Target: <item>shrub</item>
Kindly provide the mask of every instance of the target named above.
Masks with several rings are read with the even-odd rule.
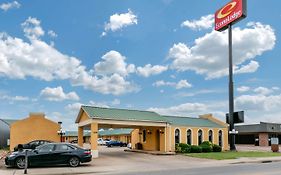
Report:
[[[222,151],[222,147],[218,145],[214,144],[213,145],[213,152],[221,152]]]
[[[213,151],[213,147],[211,146],[205,145],[201,145],[203,146],[199,146],[202,148],[202,152],[208,153],[206,152],[212,152]]]
[[[199,145],[201,146],[199,147],[202,147],[202,152],[212,152],[213,150],[213,144],[209,141],[205,141]]]
[[[189,153],[191,148],[191,146],[187,144],[180,144],[181,149],[181,153]]]
[[[180,153],[181,152],[181,148],[178,143],[176,144],[175,145],[175,151],[176,153]]]
[[[180,144],[176,144],[176,152],[179,153],[189,153],[190,151],[190,145],[183,143],[178,143]]]
[[[200,146],[192,145],[191,146],[190,153],[201,153],[202,152],[202,148]]]
[[[213,144],[209,141],[205,141],[201,143],[200,146],[206,145],[207,146],[211,146],[211,148]]]

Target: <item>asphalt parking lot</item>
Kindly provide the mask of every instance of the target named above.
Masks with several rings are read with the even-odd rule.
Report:
[[[113,174],[134,173],[141,174],[150,171],[163,171],[167,170],[171,171],[173,170],[203,167],[213,167],[227,165],[234,160],[226,161],[228,160],[222,161],[193,158],[182,155],[153,155],[140,153],[126,152],[124,151],[125,147],[118,147],[108,148],[104,146],[99,146],[99,158],[91,160],[92,162],[84,164],[76,168],[71,168],[67,166],[47,167],[33,167],[28,169],[28,174],[44,175],[65,174]],[[0,162],[0,175],[19,175],[23,174],[23,170],[19,170],[14,168],[5,168],[3,158]],[[270,151],[270,147],[256,147],[249,145],[238,145],[237,148],[240,151],[247,151],[251,150],[262,151]]]
[[[101,174],[113,174],[129,172],[142,172],[154,170],[161,170],[177,168],[191,166],[189,167],[200,166],[208,166],[212,164],[216,165],[217,164],[215,160],[204,160],[195,158],[191,158],[186,156],[180,155],[170,155],[160,156],[147,154],[127,152],[124,152],[124,148],[117,147],[109,148],[102,146],[99,149],[99,158],[93,160],[89,163],[83,164],[79,167],[75,168],[71,168],[67,166],[53,167],[33,167],[28,169],[28,174],[52,175],[50,174],[92,174],[96,173]],[[0,175],[12,175],[23,174],[23,170],[19,170],[14,168],[6,168],[3,161],[1,161],[0,166]]]

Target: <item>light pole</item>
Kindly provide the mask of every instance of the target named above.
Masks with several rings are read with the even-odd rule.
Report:
[[[62,126],[62,122],[58,122],[58,123],[60,126],[60,130],[57,131],[58,135],[60,135],[60,142],[63,142],[63,136],[65,135],[65,131],[63,130],[61,124]]]

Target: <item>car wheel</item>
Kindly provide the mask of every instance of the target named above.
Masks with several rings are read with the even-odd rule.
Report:
[[[76,167],[80,165],[80,161],[78,157],[71,157],[69,160],[69,165],[72,167]]]
[[[25,167],[25,158],[24,157],[20,157],[16,159],[15,163],[16,167],[20,169],[24,169]]]

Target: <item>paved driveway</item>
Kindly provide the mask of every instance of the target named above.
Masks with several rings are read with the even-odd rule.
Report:
[[[99,158],[93,160],[91,163],[85,164],[77,168],[71,168],[67,166],[61,167],[41,167],[31,168],[28,170],[28,174],[44,174],[48,175],[55,174],[92,174],[96,173],[101,174],[112,174],[130,172],[140,172],[166,170],[176,169],[185,167],[186,168],[212,166],[218,166],[220,165],[219,161],[202,159],[192,158],[186,156],[178,155],[159,156],[139,153],[124,152],[124,148],[115,148],[99,147]],[[1,175],[23,174],[23,170],[19,170],[12,168],[8,168],[2,167],[0,170]]]

